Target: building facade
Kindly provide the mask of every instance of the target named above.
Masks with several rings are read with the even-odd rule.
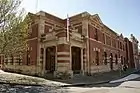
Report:
[[[140,64],[140,50],[138,50],[138,54],[139,66]],[[140,66],[137,68],[140,69]]]
[[[130,40],[132,43],[133,55],[135,66],[136,69],[138,69],[140,64],[139,65],[138,56],[138,43],[139,43],[135,36],[132,34],[131,33]]]
[[[128,62],[129,69],[130,68],[135,68],[134,58],[133,53],[133,49],[132,42],[127,38],[125,38],[126,46],[126,62]]]
[[[22,73],[35,75],[44,76],[48,74],[52,74],[56,76],[60,73],[64,73],[66,72],[73,76],[73,74],[92,74],[100,72],[105,72],[118,69],[118,65],[119,63],[123,65],[128,64],[127,62],[128,58],[126,58],[126,45],[127,45],[124,38],[122,34],[120,35],[119,35],[108,27],[103,23],[98,15],[99,14],[92,15],[86,12],[81,13],[77,15],[70,17],[69,18],[70,24],[68,32],[67,29],[67,19],[62,19],[42,11],[41,11],[36,14],[29,13],[33,21],[30,25],[29,30],[30,35],[28,39],[28,47],[29,45],[28,51],[25,52],[25,55],[21,56],[8,56],[4,58],[3,69],[5,70],[9,70]]]

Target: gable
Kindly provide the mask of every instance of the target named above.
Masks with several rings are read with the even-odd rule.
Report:
[[[92,15],[92,18],[98,23],[103,24],[103,23],[100,18],[98,14],[94,14],[96,15]]]

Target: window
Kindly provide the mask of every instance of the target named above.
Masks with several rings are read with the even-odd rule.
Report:
[[[104,52],[104,64],[107,65],[107,54],[108,53]]]
[[[116,44],[115,39],[112,39],[112,46],[115,47],[116,47]]]
[[[118,40],[118,49],[120,49],[120,45]]]
[[[20,66],[22,63],[22,56],[20,54],[18,60]]]
[[[115,49],[116,47],[116,40],[114,39],[112,39],[112,45]]]
[[[124,61],[123,63],[123,57],[121,55],[121,63],[123,66]]]
[[[124,56],[124,64],[126,64],[126,61]]]
[[[125,51],[125,45],[123,43],[123,51]]]
[[[44,55],[44,50],[45,49],[41,48],[41,54],[40,58],[42,61],[39,62],[43,62],[43,55],[44,57],[43,53]]]
[[[6,54],[5,59],[5,64],[8,64],[8,56]]]
[[[26,62],[27,60],[26,65],[28,65],[30,64],[30,54],[28,49],[27,51],[27,55],[26,59],[27,57]]]
[[[103,42],[105,45],[105,34],[103,32]]]
[[[113,56],[111,52],[110,55],[110,69],[113,70]]]
[[[82,26],[80,25],[75,27],[76,32],[81,33],[82,33]]]
[[[120,49],[122,49],[122,43],[120,41]]]
[[[106,44],[109,45],[109,39],[107,35],[106,38]]]
[[[44,33],[52,32],[51,31],[52,27],[48,25],[45,25],[44,29]]]
[[[35,24],[31,25],[31,27],[30,32],[31,30],[30,35],[31,36],[34,34],[31,32],[35,32],[38,31],[38,24]]]
[[[95,30],[94,39],[98,41],[98,33],[96,27]]]
[[[109,44],[111,47],[111,38],[109,36]]]
[[[98,51],[95,51],[96,55],[95,59],[96,65],[99,65],[99,55]]]
[[[115,63],[117,66],[118,62],[117,53],[115,56]]]
[[[116,44],[116,40],[114,40],[114,47],[116,48],[117,47]]]

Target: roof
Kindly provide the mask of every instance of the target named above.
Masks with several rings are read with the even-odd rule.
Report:
[[[99,20],[103,25],[105,27],[108,29],[114,34],[118,36],[120,35],[118,34],[107,26],[108,25],[103,24],[103,23],[98,14],[91,15],[89,12],[85,11],[83,12],[69,17],[70,19],[73,18],[77,18],[75,17],[79,18],[83,17],[81,15],[83,14],[91,16],[99,19]],[[65,22],[67,18],[63,19],[53,15],[49,13],[42,11],[37,12],[39,13],[34,14],[29,12],[28,14],[38,16],[37,14],[42,13],[46,14],[44,15],[47,16],[53,19],[63,22]]]
[[[113,33],[118,36],[118,34],[114,31],[104,24],[103,25]]]

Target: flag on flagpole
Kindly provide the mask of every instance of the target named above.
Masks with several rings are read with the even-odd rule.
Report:
[[[67,40],[69,43],[69,28],[70,24],[68,14],[67,15]]]

